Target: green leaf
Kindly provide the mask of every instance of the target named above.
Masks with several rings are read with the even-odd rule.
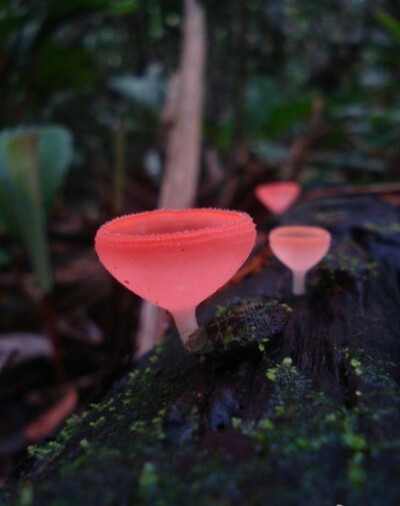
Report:
[[[39,165],[41,189],[44,206],[46,211],[48,211],[52,203],[57,192],[63,183],[72,161],[73,153],[73,149],[72,136],[68,130],[62,127],[56,125],[41,128],[39,135]]]
[[[10,171],[8,167],[8,163],[5,155],[5,151],[1,149],[1,141],[5,139],[0,139],[0,207],[1,221],[9,232],[21,237],[22,237],[22,224],[29,219],[29,209],[26,202],[18,188],[12,180]]]
[[[0,134],[0,213],[3,221],[9,231],[24,241],[28,251],[37,283],[42,293],[46,293],[52,289],[53,282],[46,228],[45,212],[49,207],[64,178],[72,158],[72,139],[70,133],[65,129],[56,125],[47,127],[25,130],[18,129],[6,131]]]
[[[377,19],[383,27],[385,27],[390,35],[400,44],[400,22],[388,14],[382,11],[378,11],[376,14]]]
[[[40,185],[38,161],[38,140],[36,132],[30,131],[14,136],[9,136],[5,143],[4,148],[8,163],[11,179],[22,194],[24,198],[32,202],[33,206],[37,209],[41,207],[42,199],[40,193]]]
[[[9,135],[4,144],[4,149],[10,176],[9,183],[15,200],[12,204],[15,208],[15,217],[18,222],[18,232],[21,238],[25,241],[30,257],[33,269],[38,286],[43,293],[47,293],[52,289],[53,281],[49,255],[49,248],[46,233],[46,228],[44,208],[41,192],[38,157],[38,132],[30,131],[13,136]]]

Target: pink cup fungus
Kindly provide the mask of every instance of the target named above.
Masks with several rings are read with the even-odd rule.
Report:
[[[320,227],[302,226],[283,226],[272,230],[269,236],[270,246],[276,257],[292,271],[293,277],[293,295],[300,295],[305,294],[305,278],[308,271],[313,267],[325,256],[329,249],[331,238],[330,232]]]
[[[249,215],[242,212],[219,209],[190,209],[186,210],[159,210],[123,216],[112,220],[99,228],[95,240],[95,247],[100,260],[108,271],[122,284],[141,297],[169,311],[173,317],[183,342],[198,328],[195,313],[196,306],[223,285],[239,269],[250,253],[255,242],[256,232],[254,223]]]
[[[295,182],[275,182],[273,183],[263,184],[256,187],[255,192],[257,197],[265,207],[269,209],[273,213],[277,215],[284,213],[298,198],[302,189],[299,184]]]

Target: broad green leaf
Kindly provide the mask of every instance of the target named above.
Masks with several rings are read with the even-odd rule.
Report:
[[[400,22],[388,14],[382,11],[376,12],[376,17],[381,24],[381,25],[385,27],[390,35],[400,44]]]
[[[18,185],[21,189],[27,187],[36,192],[36,199],[39,198],[47,212],[65,178],[73,157],[73,145],[71,133],[66,128],[56,125],[50,125],[26,130],[20,129],[10,129],[0,133],[0,162],[3,155],[3,171],[12,179],[19,179]],[[18,153],[14,153],[14,157],[11,161],[13,166],[7,167],[7,150],[18,151],[21,141],[26,135],[35,135],[36,139],[38,152],[34,156],[38,157],[36,168],[31,167],[28,172],[20,174],[21,168],[16,167],[17,159],[21,159],[24,149]],[[24,170],[31,165],[34,157],[25,160]],[[25,151],[29,148],[25,145]],[[36,185],[39,180],[39,187]]]
[[[46,229],[44,206],[42,197],[39,171],[38,140],[38,132],[30,131],[17,135],[8,137],[4,145],[5,156],[9,172],[9,185],[15,200],[11,205],[15,206],[15,217],[18,223],[18,231],[20,236],[25,242],[30,256],[33,269],[38,286],[43,293],[47,293],[52,289],[53,283]]]
[[[22,230],[21,225],[27,220],[29,220],[29,209],[26,202],[21,192],[12,180],[11,177],[4,151],[3,152],[0,147],[0,207],[1,221],[9,232],[17,236],[22,237]]]
[[[72,162],[73,152],[72,136],[68,130],[59,126],[48,126],[40,129],[38,150],[41,191],[45,210],[48,211],[52,203],[57,192],[65,180],[66,174]]]
[[[46,229],[45,212],[49,207],[64,178],[71,161],[73,152],[71,134],[65,129],[56,125],[40,128],[25,130],[18,129],[6,131],[0,134],[0,212],[2,220],[9,231],[24,241],[28,250],[36,280],[42,293],[46,293],[52,289],[53,283]]]
[[[11,178],[15,185],[22,193],[23,197],[32,202],[32,205],[37,209],[42,208],[42,198],[40,192],[40,181],[38,161],[38,137],[35,131],[30,131],[16,136],[10,136],[7,140],[4,147]]]

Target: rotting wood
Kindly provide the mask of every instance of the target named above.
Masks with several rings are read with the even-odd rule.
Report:
[[[11,481],[0,497],[0,503],[15,506],[27,487],[33,505],[72,504],[143,504],[204,505],[269,504],[323,506],[339,504],[357,506],[395,506],[399,505],[400,439],[400,323],[398,309],[400,302],[400,247],[399,210],[375,197],[362,196],[351,199],[332,198],[298,203],[284,218],[284,224],[304,222],[329,228],[334,238],[331,253],[309,274],[307,296],[292,298],[289,272],[274,258],[256,275],[251,275],[214,297],[200,312],[199,321],[207,321],[200,341],[193,343],[201,358],[192,357],[172,334],[134,371],[115,386],[107,397],[78,420],[71,420],[55,442],[38,448],[18,484]]]

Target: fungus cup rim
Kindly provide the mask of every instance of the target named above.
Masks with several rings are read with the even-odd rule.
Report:
[[[254,222],[251,216],[246,212],[226,209],[210,208],[191,208],[189,209],[158,209],[136,213],[127,214],[115,218],[103,224],[98,230],[96,234],[95,240],[109,241],[115,245],[150,245],[176,243],[181,240],[185,241],[190,240],[211,240],[215,237],[220,236],[237,231],[246,227],[251,224],[255,228]],[[225,223],[221,223],[217,225],[210,225],[194,229],[184,230],[178,230],[174,232],[148,233],[126,233],[115,230],[116,226],[129,221],[135,222],[143,218],[160,215],[165,216],[170,215],[175,218],[181,216],[190,217],[191,214],[196,215],[206,215],[211,213],[222,217],[231,218]]]
[[[296,190],[296,192],[300,193],[301,189],[301,188],[300,184],[294,181],[283,181],[281,182],[277,181],[273,181],[275,182],[266,183],[262,183],[256,186],[255,189],[256,193],[261,193],[265,190],[280,188],[283,190],[286,189],[291,189]]]
[[[331,240],[331,236],[330,232],[326,229],[321,227],[310,226],[296,225],[290,226],[281,226],[274,229],[270,232],[269,237],[270,241],[276,238],[283,240],[301,242],[305,240],[308,242],[318,242],[322,239],[326,239]]]

